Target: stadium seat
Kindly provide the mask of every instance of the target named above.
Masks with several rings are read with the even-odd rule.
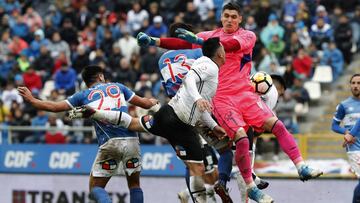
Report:
[[[318,100],[320,99],[321,95],[321,87],[319,82],[311,81],[306,81],[304,84],[304,88],[308,91],[310,98],[311,101]]]
[[[320,65],[316,66],[313,77],[312,76],[312,81],[318,82],[321,83],[331,83],[333,80],[332,68],[330,66],[324,65]]]

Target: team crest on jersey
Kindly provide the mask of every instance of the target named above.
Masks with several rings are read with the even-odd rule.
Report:
[[[113,160],[108,160],[101,163],[101,165],[102,169],[107,170],[113,170],[117,168],[117,163],[116,161],[112,159]]]
[[[139,159],[137,158],[133,158],[129,160],[126,162],[126,167],[129,168],[137,168],[140,164]]]
[[[184,148],[184,147],[178,145],[174,147],[176,148],[175,149],[177,156],[182,157],[187,155],[185,154],[187,154],[185,149]]]

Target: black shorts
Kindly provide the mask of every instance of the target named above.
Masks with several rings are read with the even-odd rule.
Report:
[[[205,173],[211,173],[217,165],[218,163],[218,158],[217,158],[215,150],[210,146],[207,144],[206,143],[203,147],[204,164],[205,168]]]
[[[177,116],[174,111],[172,107],[168,105],[165,105],[160,108],[160,110],[153,115],[153,119],[151,122],[151,127],[147,129],[151,133],[163,137],[167,139],[174,149],[178,157],[183,160],[188,160],[202,162],[203,160],[203,153],[201,145],[197,132],[193,126],[183,123]]]

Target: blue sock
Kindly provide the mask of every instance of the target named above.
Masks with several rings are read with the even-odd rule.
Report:
[[[143,196],[143,192],[141,188],[134,188],[130,189],[130,203],[142,203],[144,202],[143,198],[144,200]]]
[[[360,179],[359,182],[357,186],[355,187],[353,199],[353,203],[360,203]]]
[[[112,202],[109,195],[108,194],[105,190],[104,188],[98,187],[94,187],[91,191],[91,197],[95,199],[97,201],[95,202],[102,203],[110,203]]]
[[[350,132],[351,135],[355,137],[356,135],[360,135],[360,119],[357,119],[356,123],[355,124],[352,128]]]
[[[219,183],[225,186],[226,186],[227,181],[231,180],[230,179],[230,178],[232,167],[233,154],[231,149],[227,149],[220,154],[220,157],[218,163],[219,179]]]

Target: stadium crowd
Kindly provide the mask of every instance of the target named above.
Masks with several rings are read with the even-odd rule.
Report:
[[[138,1],[82,0],[48,1],[36,0],[32,1],[22,0],[0,0],[0,114],[0,125],[5,126],[54,126],[62,128],[68,126],[90,126],[91,122],[84,120],[70,121],[65,114],[50,114],[43,111],[38,111],[23,101],[16,90],[17,86],[27,86],[38,98],[60,101],[84,87],[79,75],[83,66],[97,64],[104,68],[107,80],[119,82],[134,90],[138,95],[157,98],[164,104],[167,100],[161,84],[158,69],[158,60],[165,50],[154,47],[141,48],[137,45],[136,36],[140,31],[155,37],[167,36],[169,25],[174,22],[183,22],[193,25],[197,32],[218,27],[222,5],[229,1],[215,0],[142,0]],[[265,71],[270,74],[280,74],[286,79],[287,90],[279,102],[277,108],[277,115],[294,134],[299,132],[295,115],[304,116],[310,100],[309,94],[304,86],[304,82],[311,79],[317,65],[327,65],[331,67],[334,80],[340,76],[360,44],[360,3],[356,0],[341,1],[337,0],[320,0],[316,1],[304,0],[237,0],[243,11],[243,27],[256,33],[257,40],[253,53],[253,71]],[[12,132],[12,143],[96,143],[96,139],[89,133],[75,133],[63,131]],[[140,133],[140,139],[143,144],[163,144],[165,140],[146,133]],[[131,115],[138,116],[145,114],[146,110],[133,107],[129,110]]]

